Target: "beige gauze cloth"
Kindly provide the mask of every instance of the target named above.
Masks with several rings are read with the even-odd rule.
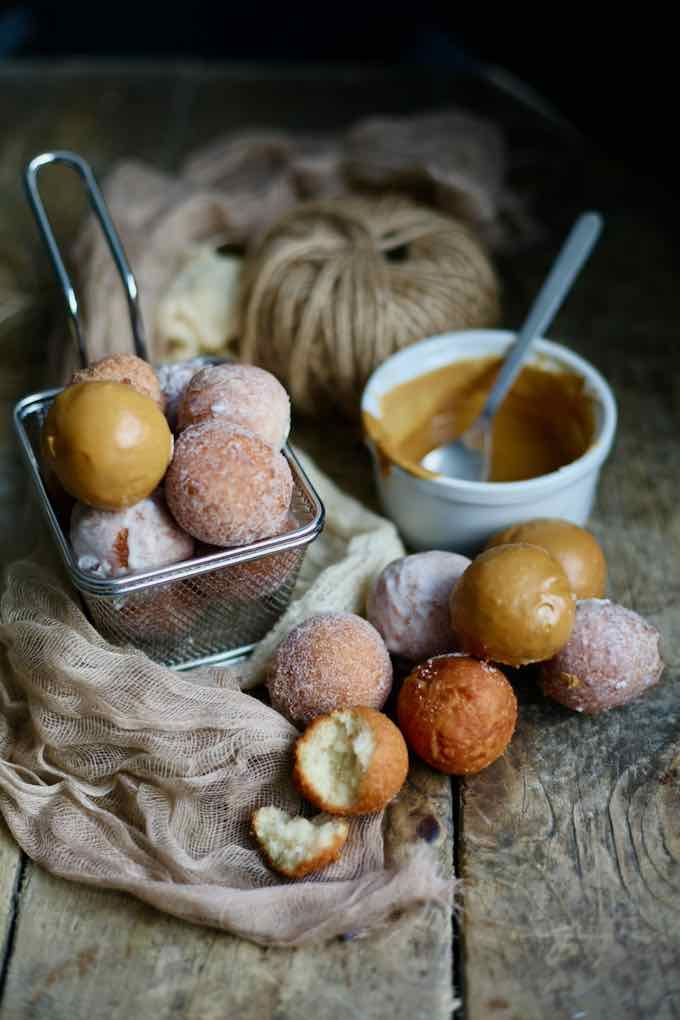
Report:
[[[327,527],[309,548],[290,607],[245,666],[235,670],[204,669],[181,675],[155,663],[138,651],[110,646],[87,621],[59,573],[29,560],[9,567],[0,611],[0,733],[0,811],[24,852],[52,873],[68,879],[126,891],[168,913],[263,943],[289,946],[371,928],[392,914],[425,902],[450,907],[453,883],[439,874],[433,850],[422,841],[404,867],[385,859],[382,812],[352,820],[346,848],[338,862],[300,882],[284,881],[267,869],[249,834],[249,819],[256,807],[270,802],[295,813],[305,809],[290,779],[295,728],[266,704],[239,688],[260,682],[268,657],[282,635],[314,611],[362,611],[367,587],[385,564],[404,552],[394,527],[342,493],[303,457],[327,510]]]

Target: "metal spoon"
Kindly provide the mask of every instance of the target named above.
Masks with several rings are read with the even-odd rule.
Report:
[[[422,467],[439,474],[472,481],[487,481],[490,473],[493,418],[520,371],[526,355],[534,339],[545,331],[552,321],[590,253],[602,230],[602,216],[595,212],[587,212],[578,218],[530,310],[526,320],[506,356],[494,385],[479,416],[458,439],[429,452],[421,461]]]

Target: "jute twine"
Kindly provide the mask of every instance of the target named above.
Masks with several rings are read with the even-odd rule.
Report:
[[[320,414],[330,403],[355,414],[362,389],[372,370],[397,350],[413,342],[441,332],[494,325],[499,313],[498,283],[490,262],[478,239],[460,222],[394,194],[375,198],[353,196],[304,204],[284,215],[251,250],[244,269],[240,293],[241,337],[240,358],[273,371],[285,383],[298,410]]]

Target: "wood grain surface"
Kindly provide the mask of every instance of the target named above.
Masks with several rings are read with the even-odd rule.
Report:
[[[330,73],[179,66],[172,71],[154,67],[0,66],[0,399],[3,416],[16,394],[41,384],[45,368],[44,338],[56,295],[19,187],[18,173],[25,159],[49,145],[79,149],[103,172],[114,159],[130,155],[175,168],[187,152],[228,128],[267,123],[311,130],[336,127],[368,112],[403,112],[459,100],[502,121],[512,145],[514,185],[526,190],[541,230],[532,249],[501,258],[506,325],[517,326],[575,213],[591,205],[605,212],[604,238],[550,334],[593,361],[614,386],[620,417],[616,444],[602,478],[593,524],[610,561],[610,595],[648,616],[662,630],[667,669],[660,686],[632,705],[597,718],[581,718],[539,698],[530,672],[515,677],[521,701],[520,724],[509,753],[487,771],[461,782],[455,851],[464,886],[458,977],[467,1020],[597,1020],[680,1016],[680,516],[678,508],[680,394],[678,340],[678,207],[650,181],[640,181],[586,149],[576,137],[556,142],[544,125],[501,94],[442,78],[339,69]],[[169,919],[131,899],[58,881],[25,860],[0,825],[0,938],[5,950],[0,982],[0,1018],[277,1018],[445,1018],[453,1005],[451,917],[425,909],[371,936],[298,951],[269,950]],[[395,857],[421,839],[434,839],[446,863],[452,855],[451,793],[447,781],[420,766],[390,814],[389,839]],[[357,433],[337,425],[331,451],[322,431],[303,421],[296,436],[338,483],[374,504],[366,456]],[[18,548],[9,530],[25,500],[4,420],[0,430],[0,556]],[[77,194],[55,180],[46,192],[59,230],[67,239],[81,208]]]

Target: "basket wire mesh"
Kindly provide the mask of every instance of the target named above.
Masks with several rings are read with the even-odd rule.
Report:
[[[287,533],[237,548],[204,551],[187,562],[116,578],[100,578],[80,570],[67,537],[70,507],[56,498],[41,470],[40,435],[49,406],[60,390],[55,389],[27,396],[15,406],[14,423],[20,446],[40,506],[73,586],[80,593],[92,622],[104,638],[117,645],[133,645],[161,663],[181,670],[244,656],[270,629],[289,603],[307,545],[317,537],[323,527],[324,511],[321,501],[290,448],[282,450],[290,465],[294,486]],[[72,331],[82,362],[86,364],[86,347],[76,293],[66,270],[37,189],[38,170],[51,163],[63,163],[75,169],[83,181],[91,205],[104,233],[127,294],[135,351],[146,358],[146,348],[135,280],[89,164],[73,153],[60,151],[38,155],[26,167],[25,182],[29,199],[64,294]],[[205,358],[205,363],[216,363],[221,359]]]

